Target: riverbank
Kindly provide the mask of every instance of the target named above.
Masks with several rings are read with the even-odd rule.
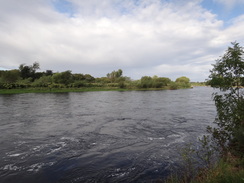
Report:
[[[187,170],[183,170],[182,176],[178,176],[177,174],[170,175],[164,182],[169,183],[240,183],[244,182],[244,159],[242,158],[231,155],[228,155],[228,156],[221,159],[215,164],[212,167],[204,168],[198,170],[196,175],[192,178],[186,175],[193,175],[193,172],[187,172]]]
[[[169,87],[159,88],[127,88],[109,87],[91,87],[73,88],[36,88],[32,87],[34,88],[28,88],[10,89],[0,89],[0,94],[13,94],[32,93],[62,93],[77,92],[100,91],[150,91],[169,90],[173,90]],[[180,89],[187,89],[185,88],[177,88]]]
[[[0,94],[14,94],[31,93],[60,93],[77,92],[95,91],[123,91],[127,89],[106,88],[51,88],[53,89],[45,88],[23,88],[21,89],[0,89]]]

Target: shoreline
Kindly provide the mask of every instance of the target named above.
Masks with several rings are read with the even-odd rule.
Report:
[[[87,92],[106,91],[156,91],[169,90],[173,90],[168,87],[162,88],[127,88],[105,87],[85,87],[83,88],[51,88],[53,89],[47,88],[25,88],[17,89],[0,89],[0,95],[16,94],[33,93],[63,93],[80,92]],[[190,87],[188,88],[179,88],[175,90],[184,89],[190,89],[194,87]]]

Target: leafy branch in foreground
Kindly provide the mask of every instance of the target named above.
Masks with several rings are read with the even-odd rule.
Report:
[[[237,42],[232,43],[233,47],[229,47],[225,53],[222,58],[218,59],[213,66],[214,66],[209,77],[210,79],[208,82],[212,87],[220,89],[220,91],[213,94],[213,98],[216,106],[217,114],[216,118],[214,122],[218,127],[208,127],[208,131],[212,134],[213,139],[216,143],[220,149],[221,154],[224,156],[228,153],[233,153],[237,155],[243,156],[244,148],[244,92],[242,87],[244,86],[244,61],[243,57],[244,53],[243,47],[239,46]]]
[[[199,183],[222,182],[243,182],[244,178],[244,100],[244,58],[243,60],[244,53],[243,49],[237,42],[232,43],[233,47],[229,47],[223,56],[214,63],[209,79],[208,84],[220,91],[213,93],[213,99],[215,103],[217,114],[214,123],[214,127],[207,126],[208,134],[199,139],[200,144],[197,149],[191,144],[186,145],[182,151],[183,167],[180,177],[172,175],[165,181],[170,183],[174,182],[183,183],[195,182]]]

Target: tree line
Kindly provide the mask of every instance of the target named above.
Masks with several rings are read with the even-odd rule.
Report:
[[[37,72],[40,68],[40,64],[37,62],[35,62],[31,65],[21,64],[18,69],[4,71],[0,71],[0,89],[9,89],[22,88],[35,87],[60,88],[70,88],[93,87],[102,87],[125,88],[131,89],[142,88],[148,89],[151,88],[166,88],[171,89],[186,88],[190,88],[190,79],[184,76],[178,78],[174,81],[166,77],[150,76],[144,76],[137,80],[133,80],[128,77],[123,76],[123,72],[121,69],[115,70],[108,74],[104,77],[96,78],[88,74],[73,73],[69,70],[62,72],[57,72],[55,73],[51,70],[47,70],[44,72]]]

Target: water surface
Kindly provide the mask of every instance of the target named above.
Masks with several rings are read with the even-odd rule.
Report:
[[[1,136],[0,143],[1,148],[0,155],[0,182],[17,182],[21,183],[36,182],[43,182],[47,183],[60,182],[143,182],[165,177],[178,163],[179,149],[187,142],[194,142],[205,132],[206,126],[213,122],[215,115],[215,107],[211,97],[213,89],[206,87],[197,87],[193,89],[166,91],[133,91],[119,92],[115,91],[95,92],[67,93],[0,95],[0,132]]]

